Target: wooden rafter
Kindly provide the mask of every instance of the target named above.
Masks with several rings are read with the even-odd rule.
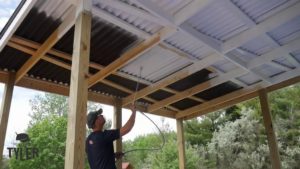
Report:
[[[123,99],[123,101],[122,105],[126,105],[130,103],[134,98],[138,99],[143,97],[158,90],[167,86],[194,73],[200,70],[205,68],[205,67],[209,66],[214,62],[219,59],[217,56],[213,55],[207,57],[202,60],[195,63],[188,67],[183,69],[172,75],[145,88],[139,91],[133,95],[131,95]]]
[[[176,114],[176,118],[195,117],[201,115],[203,115],[212,111],[215,111],[231,105],[234,104],[231,102],[238,103],[238,99],[245,96],[245,95],[249,95],[245,98],[242,100],[248,100],[258,95],[252,94],[250,93],[256,92],[260,89],[266,87],[268,91],[273,91],[286,86],[294,84],[300,82],[300,76],[294,76],[294,72],[299,72],[300,68],[296,68],[293,72],[286,72],[272,78],[276,78],[276,82],[279,84],[270,85],[266,83],[262,82],[255,84],[252,85],[247,88],[238,90],[234,92],[225,95],[209,101],[200,105],[195,106],[187,109]],[[226,104],[222,104],[226,102],[228,102]],[[223,106],[218,106],[218,105],[222,105]],[[205,112],[205,113],[202,113],[202,111]],[[284,80],[281,78],[285,78]]]
[[[236,69],[224,74],[225,75],[219,76],[210,80],[197,85],[191,88],[181,92],[175,95],[165,99],[148,107],[148,112],[152,112],[153,111],[161,108],[165,106],[173,103],[183,99],[189,96],[196,94],[200,92],[208,89],[223,83],[230,80],[231,79],[243,73],[243,70],[239,69]],[[246,73],[245,70],[244,73]]]
[[[159,43],[160,41],[160,36],[158,35],[154,35],[153,37],[143,42],[142,42],[135,47],[132,48],[122,55],[116,60],[110,64],[102,70],[97,73],[91,77],[89,79],[89,87],[93,86],[95,84],[114,72],[126,64],[131,60],[137,57],[147,51],[153,46]]]
[[[23,76],[41,59],[41,57],[45,55],[49,49],[51,49],[62,36],[74,25],[75,19],[75,8],[74,6],[70,6],[72,7],[68,8],[68,14],[64,21],[62,23],[47,39],[40,47],[23,65],[17,72],[16,75],[16,82],[14,83],[18,83]]]

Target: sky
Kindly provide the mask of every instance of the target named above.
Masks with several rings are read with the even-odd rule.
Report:
[[[22,0],[0,0],[0,32],[5,25],[8,20],[13,13],[15,8],[16,8],[21,1]]]
[[[10,111],[7,129],[3,155],[7,155],[8,151],[7,152],[7,147],[11,147],[18,142],[15,139],[16,133],[20,133],[25,132],[28,126],[30,119],[29,114],[31,111],[31,107],[29,103],[29,100],[34,98],[34,96],[40,94],[44,94],[44,92],[24,88],[20,87],[15,87],[13,92],[13,96]],[[131,132],[123,137],[124,141],[132,139],[138,136],[147,134],[148,133],[159,133],[153,124],[145,117],[138,112],[137,114],[136,121],[135,125]],[[103,114],[106,119],[112,120],[113,114],[113,107],[108,105],[100,104],[104,111]],[[176,130],[176,120],[168,118],[164,118],[164,124],[168,124],[171,130]],[[131,110],[123,109],[122,112],[122,120],[123,124],[125,123],[131,114]],[[162,126],[162,117],[147,114],[158,126]],[[0,102],[2,102],[4,85],[3,83],[0,83]]]

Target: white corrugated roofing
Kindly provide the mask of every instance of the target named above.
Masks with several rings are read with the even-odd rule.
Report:
[[[227,60],[223,60],[215,62],[212,66],[225,73],[231,71],[229,70],[233,70],[237,68],[237,66],[229,61]]]
[[[213,38],[224,41],[237,34],[249,28],[248,27],[235,13],[234,13],[228,9],[224,8],[224,4],[220,1],[214,1],[217,3],[212,3],[208,6],[199,12],[194,16],[190,19],[187,22],[200,32],[201,32],[212,37]]]
[[[262,80],[259,79],[261,78],[256,75],[252,73],[248,73],[242,76],[237,78],[239,80],[248,85],[251,85],[256,83]]]
[[[191,64],[191,62],[187,59],[180,56],[172,52],[167,50],[160,47],[154,47],[149,51],[135,60],[130,63],[121,69],[121,71],[135,76],[140,76],[144,79],[150,81],[154,82],[159,80],[175,72],[186,66]],[[140,68],[142,67],[141,76],[140,74]]]
[[[257,71],[268,77],[273,77],[271,76],[277,75],[283,72],[283,70],[281,70],[270,65],[266,64],[263,64],[259,66],[255,68],[254,67],[254,71]]]
[[[212,52],[214,52],[201,42],[195,40],[188,37],[184,34],[180,32],[177,32],[172,36],[166,39],[165,42],[187,53],[196,58],[200,59],[211,54]]]
[[[257,55],[261,55],[267,52],[268,52],[274,48],[274,46],[270,41],[270,40],[265,38],[264,36],[260,36],[260,37],[255,38],[252,40],[241,46],[241,48],[252,53]]]
[[[289,21],[285,24],[269,32],[270,35],[278,42],[282,45],[283,45],[295,39],[300,38],[300,16],[297,17]]]
[[[246,14],[253,20],[257,23],[259,23],[269,17],[276,12],[289,6],[295,3],[297,1],[293,0],[232,0],[233,3],[237,6]]]

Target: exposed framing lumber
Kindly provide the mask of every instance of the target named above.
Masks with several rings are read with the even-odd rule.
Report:
[[[129,96],[123,99],[123,101],[122,105],[128,105],[134,98],[135,97],[137,99],[141,98],[149,94],[167,86],[170,84],[171,84],[192,74],[210,65],[219,59],[220,58],[214,55],[212,55],[207,57],[202,60],[195,63],[188,67],[181,70],[174,74],[147,87],[137,92],[136,94],[132,95]]]
[[[159,109],[164,106],[167,105],[168,105],[183,99],[189,96],[196,94],[200,92],[208,89],[223,83],[230,80],[231,79],[243,73],[243,70],[238,68],[239,69],[236,69],[224,74],[224,75],[216,77],[211,80],[204,82],[186,90],[179,93],[173,96],[167,98],[159,102],[149,106],[148,111],[149,112]],[[246,73],[245,70],[244,73]]]
[[[11,37],[22,22],[29,12],[33,6],[36,2],[38,0],[26,0],[22,7],[16,16],[3,35],[0,39],[0,51],[2,51],[2,50],[5,46]]]
[[[4,148],[4,146],[6,135],[7,126],[8,122],[10,109],[13,95],[14,85],[15,77],[15,73],[10,73],[8,76],[8,80],[6,84],[5,85],[3,93],[3,97],[0,109],[0,148],[1,157],[0,155],[0,161],[2,160],[2,156]]]
[[[177,141],[178,153],[179,169],[184,169],[186,168],[186,164],[185,147],[185,140],[184,135],[183,120],[179,119],[176,120],[177,130]]]
[[[60,26],[54,31],[40,47],[32,56],[32,57],[27,60],[21,68],[17,71],[16,75],[16,79],[15,83],[18,83],[23,76],[41,59],[41,57],[45,55],[49,49],[51,49],[60,38],[74,25],[75,19],[75,8],[76,7],[72,6],[67,10],[68,15],[67,16]]]
[[[259,95],[257,94],[259,93],[253,94],[253,92],[257,92],[260,89],[266,87],[266,90],[269,92],[300,82],[300,76],[295,76],[295,72],[300,72],[299,71],[300,69],[299,68],[294,70],[296,71],[294,72],[287,72],[282,74],[277,77],[275,75],[276,80],[274,81],[278,84],[270,85],[269,87],[267,83],[261,82],[257,84],[252,85],[245,89],[241,89],[239,90],[225,95],[209,101],[202,104],[185,110],[181,112],[176,114],[176,118],[181,118],[188,119],[192,118],[209,113],[213,111],[216,111],[229,106],[240,102],[239,100],[245,101],[253,98]],[[284,79],[282,78],[285,77]]]
[[[66,96],[69,96],[69,86],[67,86],[47,81],[33,78],[25,76],[25,77],[21,79],[19,83],[16,86],[24,87],[29,89],[38,90],[46,92],[53,93]],[[97,102],[109,105],[114,106],[115,101],[114,97],[90,91],[88,94],[88,100],[90,101]],[[161,109],[151,113],[150,114],[158,115],[171,118],[175,118],[175,112],[173,111],[168,110],[164,109]],[[3,83],[7,83],[9,78],[8,74],[10,73],[8,72],[0,71],[0,82]],[[146,108],[143,106],[138,105],[137,108],[138,111],[146,112]],[[123,107],[126,108],[130,108],[127,106]]]
[[[142,42],[135,47],[132,48],[122,55],[112,63],[110,64],[102,70],[97,73],[91,77],[90,77],[88,81],[89,87],[91,87],[92,86],[106,77],[117,70],[118,69],[123,66],[131,60],[146,52],[147,51],[153,46],[159,43],[160,41],[160,35],[154,35],[153,37],[143,42]]]
[[[276,137],[276,135],[274,131],[271,114],[269,106],[268,99],[267,91],[264,89],[260,90],[259,91],[259,97],[261,108],[264,124],[267,136],[268,143],[269,147],[271,160],[272,168],[275,169],[280,169],[281,167],[281,163],[278,148]]]
[[[247,67],[252,69],[258,66],[262,65],[262,64],[272,60],[277,57],[281,56],[285,56],[286,54],[286,53],[294,51],[298,49],[299,47],[300,42],[300,38],[298,38],[284,45],[274,49],[271,51],[267,53],[262,55],[256,59],[252,60],[249,63],[248,61]]]
[[[79,169],[84,168],[85,144],[86,126],[86,119],[88,84],[87,78],[88,72],[88,67],[90,51],[91,19],[92,21],[91,13],[81,12],[77,18],[75,25],[74,42],[72,62],[71,75],[70,86],[69,109],[68,117],[67,134],[66,146],[65,161],[65,169]]]
[[[33,42],[32,41],[15,36],[13,36],[9,42],[6,44],[9,46],[31,55],[36,51],[32,49],[38,49],[40,45],[39,43]],[[45,55],[40,59],[42,59],[51,63],[55,64],[68,70],[71,70],[71,66],[52,57],[47,55]],[[140,83],[143,83],[147,85],[151,85],[151,83],[147,81],[141,79],[137,79],[137,78],[121,72],[113,72],[112,74],[123,77],[124,78],[136,81],[140,81]],[[134,92],[124,87],[104,79],[101,82],[110,86],[118,89],[127,93],[131,94]],[[47,52],[58,57],[71,61],[71,57],[70,55],[60,51],[58,51],[54,49],[51,49]],[[91,63],[90,61],[89,66],[95,69],[100,70],[104,68],[105,67],[92,62]],[[170,89],[166,88],[161,89],[174,94],[178,93],[177,91]],[[203,102],[206,100],[191,96],[190,99],[201,102]],[[145,99],[151,101],[151,102],[155,102],[157,101],[148,97],[145,97]],[[167,107],[174,111],[178,111],[179,110],[173,107]]]
[[[122,126],[122,109],[121,100],[119,99],[115,99],[114,111],[113,118],[113,128],[116,129],[120,129]],[[114,142],[114,148],[115,152],[123,152],[122,149],[122,137],[115,141]],[[116,164],[117,169],[122,169],[122,160],[118,160],[117,159]]]
[[[234,49],[252,39],[259,36],[259,35],[263,34],[269,30],[277,27],[281,25],[295,17],[299,15],[300,3],[291,6],[273,15],[264,21],[251,28],[228,40],[222,45],[222,53],[226,53]]]

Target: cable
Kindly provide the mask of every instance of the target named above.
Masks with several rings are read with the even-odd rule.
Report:
[[[157,128],[162,138],[162,143],[160,147],[156,148],[138,148],[130,150],[123,152],[123,156],[124,155],[130,152],[139,151],[155,151],[162,150],[164,146],[166,141],[165,138],[164,134],[163,133],[155,122],[149,117],[144,113],[143,112],[139,112],[143,115]],[[137,93],[139,87],[140,79],[142,77],[141,75],[143,67],[141,65],[139,72],[139,74],[137,82],[134,96],[133,101],[133,105],[134,105]]]

